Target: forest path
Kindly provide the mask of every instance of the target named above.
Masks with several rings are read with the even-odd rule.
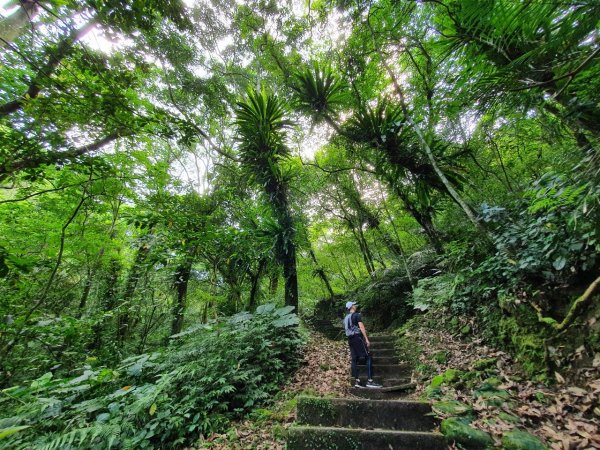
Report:
[[[430,415],[431,409],[428,403],[410,400],[406,400],[407,392],[413,389],[414,385],[410,381],[411,367],[405,364],[399,364],[394,348],[394,337],[389,335],[378,335],[370,338],[374,362],[375,381],[384,385],[382,389],[352,388],[349,395],[343,398],[303,397],[298,398],[296,425],[288,430],[288,450],[348,449],[359,450],[417,450],[426,449],[433,450],[446,448],[445,440],[441,434],[432,431],[436,425],[435,419]],[[361,366],[361,375],[365,380],[366,366]]]

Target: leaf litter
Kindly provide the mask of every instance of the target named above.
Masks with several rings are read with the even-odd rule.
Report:
[[[481,380],[495,378],[497,383],[496,390],[504,392],[501,397],[494,397],[492,401],[484,396],[478,396],[476,392],[480,385],[469,386],[462,383],[440,385],[441,400],[456,400],[471,406],[476,416],[471,426],[490,433],[500,449],[503,433],[517,429],[528,432],[538,437],[552,450],[575,450],[600,449],[599,419],[600,415],[600,358],[596,357],[591,365],[575,372],[554,373],[555,384],[530,381],[523,373],[518,363],[508,353],[491,348],[478,338],[469,339],[440,328],[435,329],[422,327],[406,331],[404,335],[417,344],[421,350],[416,367],[428,367],[428,374],[419,374],[418,370],[413,373],[413,380],[417,385],[413,398],[423,398],[433,377],[452,369],[459,370],[464,373],[476,371],[477,362],[486,359],[494,362]],[[435,359],[442,349],[448,358]],[[439,413],[441,419],[445,414]]]

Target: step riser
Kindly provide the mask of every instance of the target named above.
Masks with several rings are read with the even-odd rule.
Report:
[[[379,450],[383,449],[400,450],[441,450],[446,448],[445,440],[442,435],[433,433],[399,432],[386,432],[371,430],[339,429],[326,428],[299,427],[288,429],[288,450],[317,450],[334,449]]]
[[[383,357],[392,357],[396,356],[395,350],[391,349],[383,350],[371,349],[372,356]]]
[[[398,358],[394,357],[377,357],[373,356],[372,359],[374,365],[395,365],[399,362]]]
[[[389,373],[397,374],[396,373],[404,372],[411,373],[412,371],[411,366],[404,364],[394,364],[382,365],[384,364],[376,365],[373,362],[373,368],[378,370],[377,371],[382,374],[384,373],[388,374]],[[366,364],[360,364],[360,359],[358,366],[359,370],[366,370],[367,367]]]
[[[378,384],[382,384],[385,388],[386,387],[401,385],[411,382],[411,377],[409,376],[400,377],[395,375],[393,376],[383,376],[375,374],[373,377],[373,381]],[[367,376],[368,375],[364,374],[360,377],[361,381],[361,385],[365,385],[367,380]],[[355,381],[351,376],[349,379],[349,385],[353,386]]]
[[[299,398],[298,403],[298,411],[297,420],[299,424],[310,425],[317,425],[331,427],[346,427],[371,429],[378,428],[407,431],[429,431],[437,425],[433,417],[425,415],[432,411],[428,403],[401,401],[392,402],[349,399]]]
[[[372,344],[369,349],[370,349],[371,352],[376,353],[374,352],[389,351],[395,351],[395,349],[393,345],[374,345]]]
[[[406,398],[408,393],[412,392],[412,390],[401,391],[383,392],[373,389],[362,389],[358,390],[352,390],[352,394],[356,397],[365,399],[378,400],[400,400]]]
[[[411,378],[412,372],[407,370],[403,371],[387,372],[379,370],[375,365],[373,371],[374,376],[376,377],[388,379],[398,379]],[[365,366],[359,368],[358,375],[359,373],[359,378],[364,378],[368,376],[368,372]],[[348,374],[351,379],[352,377],[352,373],[350,369]]]
[[[369,336],[369,340],[374,343],[393,343],[397,340],[393,337],[387,337],[373,336]]]

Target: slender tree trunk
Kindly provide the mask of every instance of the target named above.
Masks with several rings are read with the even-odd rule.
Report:
[[[117,290],[119,275],[121,268],[120,262],[116,259],[112,258],[109,263],[108,272],[105,281],[105,290],[101,303],[102,313],[108,313],[114,311],[117,303]],[[94,339],[90,346],[91,349],[99,350],[103,345],[109,321],[107,318],[101,320],[93,327]]]
[[[443,249],[442,244],[438,234],[434,226],[432,217],[429,213],[420,211],[411,201],[407,194],[397,187],[394,190],[403,203],[407,210],[419,224],[421,226],[437,254],[443,254]]]
[[[415,285],[408,265],[406,255],[402,246],[399,234],[394,223],[393,218],[388,208],[387,203],[383,197],[383,193],[379,192],[382,196],[382,204],[394,233],[396,237],[395,246],[397,250],[397,254],[400,258],[403,264],[409,283],[414,290]]]
[[[283,268],[285,284],[285,304],[289,306],[294,306],[297,313],[298,309],[298,284],[297,279],[296,256],[295,245],[290,245],[287,250],[283,258]]]
[[[285,234],[283,241],[283,248],[279,249],[279,256],[283,264],[283,270],[285,285],[285,304],[289,306],[294,306],[298,313],[298,286],[296,260],[296,254],[295,231],[293,220],[289,206],[287,185],[277,182],[276,185],[267,186],[267,190],[273,203],[274,208],[280,228]]]
[[[320,277],[324,284],[329,294],[331,304],[334,304],[335,300],[335,296],[330,283],[326,274],[322,266],[320,266],[318,262],[315,254],[311,246],[309,249],[309,254],[315,266],[315,273]]]
[[[364,251],[364,255],[366,259],[367,263],[370,268],[370,275],[372,275],[375,271],[374,261],[373,256],[368,243],[365,237],[361,226],[357,227],[357,231],[359,239],[362,244]]]
[[[271,296],[272,296],[276,295],[279,285],[279,274],[277,269],[275,272],[270,275],[269,280],[269,292]]]
[[[257,303],[257,299],[258,289],[260,285],[260,281],[267,264],[267,260],[263,258],[259,263],[256,274],[249,273],[251,280],[251,288],[249,297],[248,308],[251,311],[255,309]]]
[[[92,270],[88,267],[86,278],[83,289],[78,308],[78,315],[81,316],[87,304],[87,302],[91,289],[93,283],[92,274]]]
[[[118,321],[118,342],[122,345],[129,335],[130,329],[130,303],[134,296],[136,288],[145,268],[144,264],[149,253],[150,247],[146,242],[138,248],[134,262],[130,270],[122,297],[122,302],[120,306],[125,309],[119,314]]]
[[[183,327],[188,286],[195,253],[195,249],[192,249],[189,253],[176,269],[174,280],[174,287],[176,291],[176,295],[172,310],[172,316],[171,335],[180,333]]]

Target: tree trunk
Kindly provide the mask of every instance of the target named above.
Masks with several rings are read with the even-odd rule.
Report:
[[[372,255],[367,242],[362,231],[360,224],[353,232],[359,244],[363,258],[368,273],[371,277],[375,271]]]
[[[129,335],[130,329],[130,325],[129,304],[133,298],[135,290],[145,268],[144,263],[149,253],[150,247],[145,243],[138,248],[134,262],[130,270],[122,297],[122,302],[120,307],[126,309],[119,314],[117,335],[119,344],[122,345]]]
[[[437,254],[443,254],[443,248],[437,232],[433,224],[433,220],[431,216],[428,212],[420,211],[412,202],[406,193],[399,188],[395,186],[394,191],[402,201],[406,209],[421,226]]]
[[[278,270],[274,270],[276,271],[270,275],[269,284],[269,292],[271,296],[277,295],[276,294],[278,289],[279,283],[279,274]]]
[[[409,283],[414,290],[415,284],[410,271],[405,253],[401,242],[400,237],[387,204],[382,193],[382,204],[388,218],[390,224],[393,230],[396,237],[394,244],[398,255],[402,261]]]
[[[311,246],[309,249],[309,254],[312,260],[315,265],[315,273],[320,277],[324,284],[329,294],[331,303],[334,304],[335,300],[335,296],[330,283],[326,274],[322,266],[320,266],[316,258],[316,256]]]
[[[287,251],[284,255],[283,260],[283,268],[285,284],[285,305],[294,306],[298,313],[298,284],[297,279],[296,256],[295,245],[289,245]]]
[[[121,268],[120,262],[116,259],[112,258],[109,264],[107,276],[105,280],[106,288],[101,303],[101,308],[103,313],[108,313],[114,311],[117,303],[117,290],[119,275]],[[101,348],[104,342],[104,337],[106,333],[106,329],[109,321],[106,317],[93,326],[94,339],[90,346],[91,349],[97,350]]]
[[[284,234],[281,240],[283,246],[278,249],[279,257],[283,264],[283,268],[285,287],[285,304],[289,306],[294,306],[298,313],[298,286],[296,262],[295,228],[289,205],[288,196],[288,188],[286,184],[278,181],[265,187],[271,199],[277,219],[280,228]]]
[[[258,289],[260,285],[260,281],[265,268],[267,264],[267,260],[263,258],[259,263],[256,274],[254,274],[249,271],[248,273],[251,279],[251,288],[249,297],[248,308],[251,311],[255,309],[257,302],[257,297]]]
[[[176,270],[174,278],[174,287],[176,291],[176,295],[172,309],[172,316],[171,335],[180,333],[183,327],[188,286],[195,253],[195,249],[192,249],[190,252],[180,264]]]
[[[79,318],[82,315],[87,303],[88,298],[90,293],[93,282],[91,269],[88,267],[85,284],[84,285],[78,308],[78,314]]]

